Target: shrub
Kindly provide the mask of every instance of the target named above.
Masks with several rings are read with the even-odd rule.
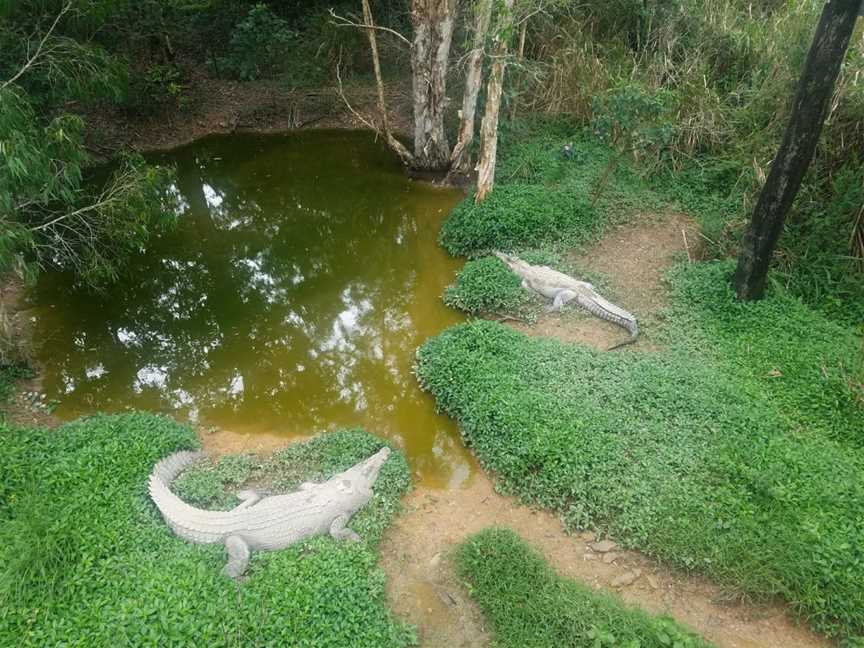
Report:
[[[565,191],[551,191],[539,185],[500,185],[479,205],[468,199],[457,206],[442,227],[439,242],[453,256],[475,256],[495,250],[508,251],[517,247],[536,246],[553,243],[565,246],[589,241],[599,228],[599,220],[596,211],[584,197]]]
[[[666,338],[669,349],[657,354],[615,354],[525,336],[496,323],[481,321],[450,328],[419,349],[417,373],[422,385],[435,395],[439,408],[459,421],[464,435],[485,468],[497,473],[505,490],[559,512],[571,528],[590,527],[682,567],[698,569],[754,595],[781,595],[816,628],[831,634],[852,635],[864,631],[864,534],[858,522],[864,514],[864,494],[861,422],[864,412],[848,373],[861,343],[850,330],[832,323],[790,296],[777,293],[757,304],[737,304],[727,286],[729,263],[690,265],[674,274],[674,305]]]
[[[276,76],[285,69],[291,57],[289,51],[297,39],[297,34],[290,29],[286,21],[273,14],[266,4],[260,3],[251,8],[245,18],[238,23],[232,32],[228,53],[225,57],[218,59],[215,64],[220,73],[243,80],[248,80]]]
[[[497,257],[485,257],[480,259],[468,261],[458,275],[455,284],[446,289],[443,298],[447,305],[464,311],[471,314],[507,314],[525,316],[530,314],[532,301],[531,296],[521,286],[521,279],[512,272]]]
[[[273,553],[254,553],[247,577],[238,585],[218,573],[225,559],[222,545],[194,545],[174,537],[146,495],[147,477],[155,462],[171,452],[197,445],[191,430],[168,419],[145,414],[98,416],[67,424],[55,431],[0,428],[0,566],[0,644],[21,646],[98,645],[187,645],[230,646],[247,644],[313,646],[406,646],[413,633],[392,618],[386,606],[383,575],[376,566],[379,535],[394,515],[411,478],[404,458],[396,451],[382,469],[372,501],[350,522],[364,540],[359,543],[338,543],[328,538],[316,538]],[[380,448],[383,442],[362,431],[340,431],[294,445],[279,456],[283,469],[301,475],[327,475],[346,468]],[[234,488],[239,472],[233,464],[221,486]]]
[[[487,529],[467,538],[457,549],[455,559],[460,576],[467,582],[472,598],[476,600],[494,629],[496,645],[504,647],[594,648],[613,647],[665,648],[670,646],[693,648],[710,645],[669,618],[650,616],[635,607],[628,607],[616,596],[598,592],[576,581],[559,577],[543,559],[513,532],[507,529]]]

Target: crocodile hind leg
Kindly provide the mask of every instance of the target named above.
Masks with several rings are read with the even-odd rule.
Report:
[[[343,514],[336,517],[330,525],[330,536],[337,540],[347,540],[357,542],[361,539],[357,533],[346,526],[349,520],[349,515]]]
[[[562,290],[556,294],[556,295],[551,306],[546,309],[547,312],[558,312],[567,303],[577,298],[578,296],[576,292],[569,290]]]
[[[229,559],[222,571],[222,574],[235,579],[243,575],[247,568],[250,556],[250,548],[244,539],[240,536],[232,535],[225,539],[225,546]]]

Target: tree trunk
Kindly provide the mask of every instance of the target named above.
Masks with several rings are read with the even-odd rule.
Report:
[[[513,10],[514,0],[503,0],[497,21],[492,52],[493,61],[487,85],[487,93],[485,111],[481,126],[481,146],[476,198],[475,202],[480,203],[493,188],[497,153],[497,132],[504,77],[506,67],[508,47],[513,20]]]
[[[367,27],[367,31],[372,57],[377,89],[379,111],[385,138],[389,147],[398,155],[404,164],[409,165],[413,162],[413,156],[401,142],[393,136],[389,122],[384,94],[384,89],[373,19],[370,6],[368,0],[362,0],[364,23]]]
[[[734,280],[737,296],[743,300],[762,299],[769,264],[786,217],[814,154],[846,49],[852,35],[861,5],[861,0],[828,0],[821,15],[795,94],[790,119],[784,137],[752,215],[751,223],[742,243]]]
[[[451,165],[454,170],[462,172],[470,171],[471,165],[469,148],[473,140],[474,134],[477,100],[482,80],[482,65],[485,43],[491,18],[493,0],[479,0],[474,8],[475,20],[472,48],[467,61],[467,70],[461,117],[461,123],[458,138],[451,155]]]
[[[414,32],[411,52],[415,132],[414,137],[414,157],[413,166],[417,169],[428,171],[443,171],[449,167],[450,151],[444,127],[444,115],[446,107],[446,79],[454,22],[455,0],[412,0],[411,18]]]

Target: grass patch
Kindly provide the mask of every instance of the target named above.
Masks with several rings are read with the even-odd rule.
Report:
[[[316,538],[277,552],[253,554],[247,579],[239,586],[218,574],[226,558],[220,545],[193,545],[173,536],[146,495],[146,479],[155,462],[171,452],[198,445],[192,430],[168,419],[145,414],[98,416],[70,423],[54,431],[0,428],[0,471],[5,476],[0,487],[0,644],[29,646],[88,645],[190,645],[403,646],[413,642],[413,632],[392,617],[386,605],[383,574],[377,567],[377,543],[411,481],[404,457],[395,451],[382,470],[372,500],[351,522],[364,542],[340,544],[328,538]],[[289,448],[267,463],[269,474],[283,476],[286,485],[303,479],[327,477],[380,449],[382,440],[357,430],[329,433]],[[219,462],[209,495],[200,494],[199,502],[231,501],[226,493],[264,470],[252,459],[232,459]],[[192,474],[186,476],[185,493],[192,491]]]
[[[496,645],[504,647],[594,648],[613,647],[665,648],[673,646],[684,648],[706,647],[711,645],[667,617],[651,617],[637,608],[625,605],[618,597],[597,592],[574,580],[560,577],[539,555],[513,532],[507,529],[487,529],[469,537],[456,549],[455,560],[459,574],[467,583],[472,598],[477,601],[494,629]]]
[[[6,404],[15,392],[18,381],[32,376],[32,371],[28,366],[17,364],[10,365],[0,365],[0,405]]]
[[[682,567],[697,569],[753,595],[781,595],[816,628],[829,634],[849,636],[864,632],[864,464],[861,448],[864,413],[850,364],[859,354],[860,340],[847,328],[835,324],[791,296],[776,293],[758,304],[737,305],[726,285],[730,263],[704,263],[679,269],[673,276],[673,302],[666,351],[657,354],[605,353],[546,339],[529,338],[492,322],[476,322],[451,328],[425,344],[418,353],[418,377],[436,397],[440,408],[460,422],[464,436],[486,468],[498,474],[505,490],[561,513],[571,528],[591,528]]]
[[[468,261],[459,273],[454,284],[446,289],[443,298],[445,304],[474,315],[483,314],[507,314],[530,320],[535,318],[538,310],[538,300],[521,287],[521,279],[496,257],[484,257],[479,259]]]
[[[596,190],[616,154],[587,131],[564,119],[546,120],[535,119],[502,124],[500,138],[495,190],[478,206],[471,195],[455,208],[442,227],[439,239],[442,246],[453,256],[478,257],[495,250],[522,252],[540,249],[546,255],[561,256],[564,251],[596,241],[606,225],[627,220],[640,211],[660,209],[666,204],[659,195],[654,193],[625,159],[612,166],[608,181],[599,195]],[[565,143],[573,143],[573,157],[565,158],[561,153]]]

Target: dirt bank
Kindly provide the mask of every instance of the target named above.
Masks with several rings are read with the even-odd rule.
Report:
[[[278,81],[235,81],[212,78],[200,72],[193,75],[183,93],[184,107],[165,110],[164,114],[146,117],[129,113],[113,105],[105,104],[86,109],[83,114],[87,128],[86,140],[88,148],[100,158],[108,158],[123,147],[142,152],[169,149],[192,142],[208,135],[238,132],[277,133],[303,128],[367,128],[362,119],[374,122],[377,111],[375,87],[367,85],[345,86],[344,97],[333,87],[293,89]],[[385,89],[390,122],[399,133],[410,132],[410,95],[401,86],[393,85]],[[346,104],[346,98],[353,111]]]

